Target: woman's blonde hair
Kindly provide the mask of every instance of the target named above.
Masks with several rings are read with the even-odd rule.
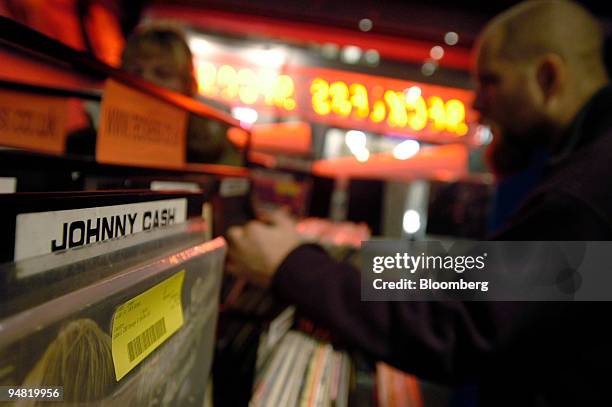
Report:
[[[193,96],[197,91],[197,85],[193,62],[193,56],[183,33],[177,29],[169,26],[146,26],[139,29],[130,36],[127,41],[121,57],[122,66],[125,66],[127,62],[138,58],[146,47],[156,47],[171,56],[173,60],[179,68],[183,80],[185,84],[185,91],[189,96]]]

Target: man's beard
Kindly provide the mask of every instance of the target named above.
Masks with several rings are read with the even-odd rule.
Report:
[[[533,163],[534,157],[540,157],[548,142],[552,130],[544,124],[540,125],[534,126],[523,132],[519,133],[505,130],[502,134],[495,134],[493,141],[489,146],[485,154],[487,163],[494,174],[499,177],[503,178],[517,173],[526,169]]]

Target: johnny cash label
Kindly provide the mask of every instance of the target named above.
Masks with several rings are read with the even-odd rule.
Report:
[[[21,214],[17,214],[14,257],[15,261],[40,255],[76,248],[97,242],[115,239],[143,231],[184,222],[187,214],[187,198],[176,199],[121,205]]]

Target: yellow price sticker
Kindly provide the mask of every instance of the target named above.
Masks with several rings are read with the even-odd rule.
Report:
[[[183,325],[184,320],[181,299],[182,288],[185,274],[185,269],[176,274],[120,306],[115,312],[112,322],[112,356],[115,369],[116,380],[118,381],[122,378],[164,342]]]
[[[300,185],[296,183],[292,182],[281,182],[275,185],[275,189],[276,193],[283,195],[290,196],[295,196],[299,194],[300,190]]]

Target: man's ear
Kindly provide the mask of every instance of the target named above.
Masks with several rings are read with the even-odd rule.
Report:
[[[537,81],[545,103],[549,103],[557,98],[562,90],[566,77],[566,68],[563,60],[559,55],[550,53],[542,57],[538,63],[536,73]]]

